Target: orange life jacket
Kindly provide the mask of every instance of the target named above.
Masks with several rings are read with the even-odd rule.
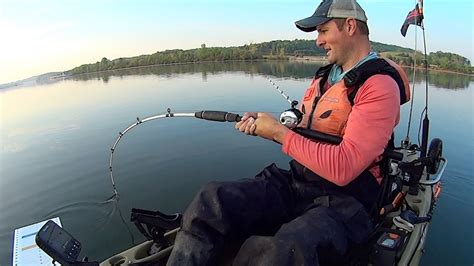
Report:
[[[370,60],[355,68],[350,71],[345,75],[344,79],[329,87],[327,80],[333,64],[320,68],[317,72],[310,86],[304,95],[300,110],[303,114],[303,118],[299,126],[313,130],[336,136],[343,136],[348,117],[354,104],[354,99],[358,90],[367,79],[372,76],[378,74],[390,75],[396,81],[400,91],[400,104],[408,102],[410,98],[409,83],[408,78],[403,69],[394,62],[388,59],[379,58]]]

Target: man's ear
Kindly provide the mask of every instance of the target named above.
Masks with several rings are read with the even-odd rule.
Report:
[[[357,22],[353,17],[352,19],[351,17],[346,19],[346,28],[349,35],[351,36],[355,34],[357,26]]]

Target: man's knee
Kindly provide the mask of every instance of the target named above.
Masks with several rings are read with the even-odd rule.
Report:
[[[187,228],[197,219],[203,218],[203,219],[207,218],[211,216],[220,215],[221,211],[219,196],[220,192],[222,189],[222,182],[210,182],[201,187],[201,188],[197,193],[183,215],[183,227]]]
[[[197,202],[195,201],[202,202],[209,202],[216,203],[216,202],[232,200],[241,198],[244,196],[242,192],[242,188],[245,188],[246,184],[245,184],[247,180],[238,180],[240,181],[228,182],[219,182],[215,181],[209,182],[203,186],[201,188],[196,195],[192,203]]]
[[[300,246],[299,243],[288,239],[280,239],[276,237],[266,236],[252,236],[246,240],[235,257],[233,265],[317,265],[318,258],[317,257],[316,247],[312,250],[308,250],[309,247]]]
[[[218,198],[219,194],[219,191],[222,190],[222,183],[220,182],[210,182],[201,187],[201,188],[195,196],[191,205],[195,204],[199,204],[216,202]]]
[[[337,213],[326,207],[318,207],[308,211],[303,215],[295,219],[288,223],[282,225],[280,229],[275,236],[281,239],[287,239],[295,241],[300,245],[307,248],[308,252],[316,247],[319,249],[325,249],[332,250],[339,255],[343,255],[347,250],[349,244],[348,242],[346,229],[340,220]]]

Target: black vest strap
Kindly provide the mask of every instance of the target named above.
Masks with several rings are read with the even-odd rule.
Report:
[[[379,74],[389,75],[391,77],[395,80],[398,86],[400,94],[400,104],[406,102],[406,98],[405,87],[402,79],[398,71],[385,60],[380,58],[369,60],[357,67],[348,72],[344,77],[345,86],[349,88],[351,87],[355,89],[351,92],[348,96],[350,102],[354,106],[354,99],[356,94],[358,90],[365,82],[369,78],[374,75]]]
[[[330,65],[323,66],[319,68],[318,69],[315,74],[315,78],[325,77],[327,78],[331,69],[333,65],[334,64],[328,64]]]
[[[319,68],[316,72],[315,77],[315,79],[320,78],[321,78],[320,82],[319,83],[319,87],[321,91],[322,95],[324,92],[325,84],[326,84],[329,74],[334,64],[328,64],[330,65],[323,66]]]

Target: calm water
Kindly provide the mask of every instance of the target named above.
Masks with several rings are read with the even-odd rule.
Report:
[[[290,97],[300,100],[317,66],[310,63],[253,63],[199,64],[138,69],[86,76],[45,85],[0,91],[1,108],[0,193],[0,265],[11,265],[13,229],[59,215],[64,227],[83,243],[83,254],[99,261],[144,239],[129,221],[129,212],[132,207],[160,210],[166,212],[181,212],[201,185],[211,180],[233,180],[254,175],[273,161],[285,169],[289,158],[281,154],[279,146],[271,142],[241,134],[234,129],[232,123],[218,123],[188,118],[178,118],[154,121],[140,125],[124,136],[115,153],[114,169],[115,179],[120,198],[118,205],[103,202],[113,194],[108,171],[109,150],[120,131],[140,117],[162,114],[169,107],[175,112],[191,112],[208,109],[241,112],[252,110],[272,112],[277,115],[289,106],[265,78],[268,74]],[[473,80],[465,76],[449,74],[431,73],[429,82],[430,102],[431,137],[441,137],[444,142],[444,153],[450,162],[444,176],[444,188],[429,231],[423,265],[473,265],[474,231],[472,227],[474,219],[473,140]],[[417,76],[414,122],[411,132],[412,140],[416,140],[420,114],[424,101],[424,79],[419,72]],[[396,131],[398,141],[406,134],[409,103],[402,109],[402,120]],[[125,217],[126,225],[120,219],[120,213]]]

